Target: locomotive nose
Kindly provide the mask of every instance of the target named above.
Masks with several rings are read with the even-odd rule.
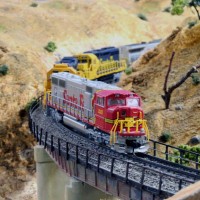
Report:
[[[120,117],[122,118],[131,117],[132,115],[132,109],[129,107],[121,107],[120,110]]]
[[[139,109],[138,108],[136,109],[128,107],[122,107],[120,110],[120,117],[124,119],[128,117],[128,118],[141,119],[143,118],[143,112]]]

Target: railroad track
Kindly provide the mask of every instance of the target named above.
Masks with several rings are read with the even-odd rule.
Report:
[[[127,184],[137,184],[148,188],[156,193],[161,191],[170,194],[174,194],[181,189],[196,181],[200,180],[200,171],[186,167],[144,154],[130,155],[118,153],[109,148],[104,146],[100,146],[75,132],[66,128],[65,126],[60,123],[56,123],[51,117],[45,117],[40,105],[31,115],[32,121],[30,126],[38,128],[34,130],[35,136],[44,146],[47,144],[53,148],[50,150],[58,149],[61,151],[61,155],[70,157],[70,158],[75,159],[81,164],[92,167],[100,172],[111,174],[118,179],[126,181]],[[51,133],[50,137],[43,133]]]

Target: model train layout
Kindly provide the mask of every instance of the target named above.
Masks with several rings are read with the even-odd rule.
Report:
[[[79,178],[87,183],[90,174],[94,174],[92,177],[96,187],[96,183],[102,181],[102,175],[109,174],[105,181],[104,185],[108,185],[108,178],[113,177],[116,181],[117,189],[125,191],[131,186],[139,185],[142,191],[137,191],[140,195],[145,187],[148,191],[152,191],[153,197],[155,197],[155,191],[161,198],[168,197],[179,190],[199,180],[199,171],[183,166],[185,159],[184,154],[189,152],[182,149],[150,139],[147,125],[141,105],[141,99],[137,94],[122,89],[114,85],[109,84],[96,80],[90,80],[69,72],[65,72],[65,67],[59,66],[52,68],[47,74],[47,80],[45,86],[45,96],[43,99],[43,110],[40,97],[30,111],[30,129],[34,136],[40,144],[44,145],[44,147],[61,168],[70,173],[71,176]],[[180,160],[180,165],[177,163],[169,162],[174,157]],[[124,189],[118,184],[119,179],[123,181]],[[131,192],[126,192],[128,198],[132,199]],[[173,149],[181,154],[179,156],[173,154]],[[194,153],[193,155],[198,158],[199,154]],[[200,166],[196,162],[196,170]],[[191,160],[193,167],[195,162]],[[88,169],[92,169],[86,175]],[[162,155],[159,159],[155,157]],[[44,116],[44,109],[47,116]],[[162,148],[162,153],[159,149]],[[130,187],[129,191],[133,190]]]

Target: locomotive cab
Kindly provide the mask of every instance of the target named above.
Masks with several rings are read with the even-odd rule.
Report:
[[[96,127],[110,134],[110,144],[115,146],[119,152],[120,147],[124,152],[124,148],[129,149],[131,152],[134,148],[134,151],[146,151],[147,147],[146,145],[147,141],[146,138],[148,135],[148,129],[146,124],[146,120],[142,119],[144,118],[143,110],[141,108],[141,100],[139,96],[128,91],[118,90],[104,90],[96,92],[94,99],[94,105],[95,123]]]

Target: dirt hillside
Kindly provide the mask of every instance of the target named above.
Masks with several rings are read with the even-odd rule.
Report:
[[[146,0],[137,1],[129,0],[125,1],[121,0],[84,0],[80,1],[76,0],[37,0],[33,1],[27,0],[9,0],[7,1],[0,1],[0,65],[7,65],[9,69],[7,76],[0,76],[0,172],[2,172],[0,178],[0,199],[8,197],[12,191],[21,189],[30,179],[29,174],[35,172],[32,153],[32,148],[34,141],[29,133],[25,108],[27,104],[32,98],[40,95],[43,90],[43,84],[47,69],[51,68],[53,63],[63,56],[105,46],[116,46],[162,38],[166,38],[177,26],[186,25],[193,15],[190,11],[185,12],[181,17],[176,16],[172,16],[168,13],[161,11],[171,3],[167,0],[163,1],[157,0],[150,1]],[[173,112],[174,119],[178,120],[182,112],[185,112],[183,116],[188,120],[189,117],[186,111],[186,107],[180,112],[168,111],[155,112],[156,104],[158,104],[157,108],[162,108],[162,102],[159,95],[162,92],[157,84],[163,80],[156,77],[159,73],[164,74],[162,67],[166,67],[170,54],[169,50],[167,55],[159,54],[150,60],[144,58],[143,64],[137,67],[139,75],[137,78],[147,76],[151,82],[152,86],[142,86],[138,84],[136,89],[146,98],[145,107],[147,113],[151,111],[154,115],[149,115],[149,119],[153,121],[153,116],[159,120],[152,122],[150,127],[155,133],[159,133],[163,128],[165,123],[163,119],[166,113],[171,116],[171,112]],[[49,53],[43,49],[49,41],[56,42],[57,48],[54,53]],[[144,14],[149,21],[143,21],[136,16],[140,13]],[[162,60],[156,60],[159,56],[166,61],[165,65],[160,65]],[[186,100],[188,96],[180,89],[180,93]],[[189,52],[182,49],[183,55],[191,56]],[[151,72],[152,76],[148,76],[150,63],[153,68]],[[151,99],[150,89],[152,92],[156,98]],[[190,90],[192,96],[197,89]],[[194,99],[194,104],[185,104],[188,106],[196,105]],[[36,7],[31,6],[32,3],[37,3]],[[158,129],[152,125],[158,123]],[[158,88],[158,93],[154,93],[156,88]],[[183,71],[175,71],[174,73],[180,73]],[[159,70],[154,67],[159,65]],[[173,127],[170,128],[177,133]],[[28,196],[23,199],[30,199]],[[193,52],[196,56],[198,52]],[[161,49],[166,47],[159,46]],[[185,70],[184,67],[179,70]],[[10,200],[14,198],[9,196]],[[167,42],[163,43],[167,46]],[[168,42],[168,46],[172,45]],[[128,79],[132,82],[131,78]]]

